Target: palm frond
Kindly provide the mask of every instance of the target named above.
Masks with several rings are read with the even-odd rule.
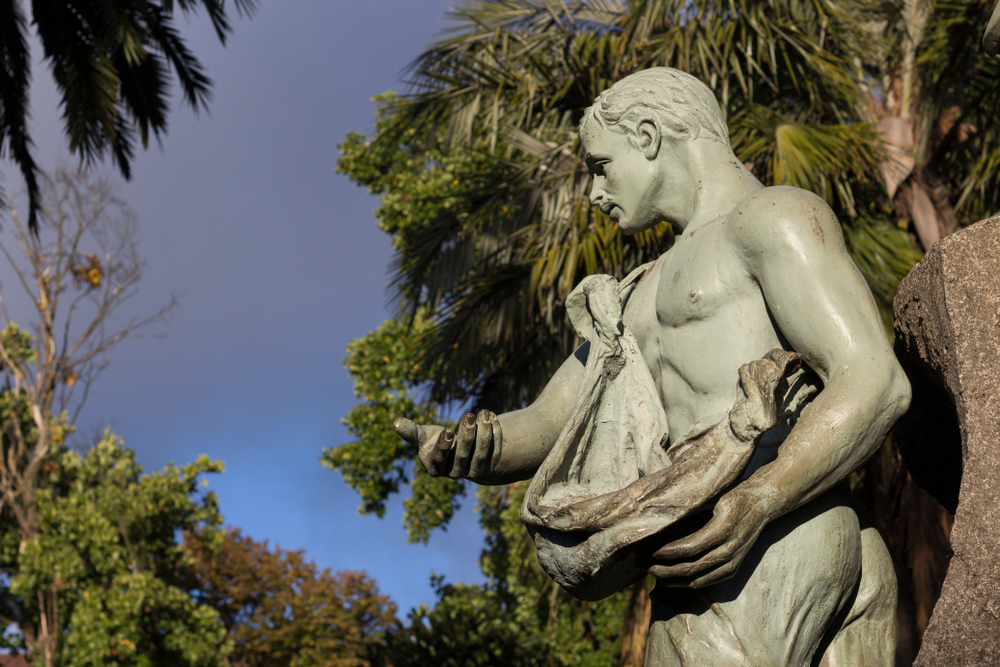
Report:
[[[0,156],[4,156],[4,147],[19,166],[26,183],[29,200],[29,227],[36,230],[39,205],[38,169],[31,154],[31,142],[28,132],[28,99],[30,79],[30,59],[26,38],[26,21],[19,0],[0,0]],[[0,202],[4,198],[0,189]]]
[[[956,210],[966,224],[987,217],[1000,209],[1000,131],[997,127],[995,111],[1000,103],[1000,79],[997,75],[996,62],[980,50],[978,41],[990,18],[991,2],[973,0],[968,3],[935,5],[917,63],[920,69],[922,85],[921,109],[927,127],[924,157],[934,171],[950,182]],[[963,72],[960,78],[954,75],[956,71]]]
[[[845,241],[850,255],[871,288],[887,331],[892,331],[893,317],[892,304],[899,282],[923,256],[910,240],[905,231],[899,229],[886,219],[864,215],[843,226]]]
[[[738,113],[729,122],[734,150],[743,162],[750,165],[763,182],[798,187],[815,192],[836,207],[846,211],[851,218],[857,215],[853,183],[865,182],[878,172],[879,164],[888,159],[886,148],[875,127],[866,123],[818,125],[802,121],[805,115],[789,116],[759,105],[751,105]]]
[[[159,138],[165,130],[169,103],[169,69],[175,70],[185,101],[195,110],[207,106],[211,82],[173,24],[175,5],[174,1],[131,0],[127,2],[96,2],[92,0],[32,0],[33,21],[61,97],[64,125],[70,149],[88,165],[109,156],[126,179],[130,178],[136,132],[145,147],[151,135]],[[17,0],[0,0],[0,151],[5,143],[27,182],[30,206],[29,226],[34,230],[38,203],[37,170],[30,154],[30,139],[26,131],[28,67],[25,42],[25,18]],[[232,31],[225,0],[177,0],[177,7],[186,14],[201,8],[207,12],[221,42]],[[238,14],[251,15],[257,6],[256,0],[233,0]]]
[[[564,328],[562,301],[581,276],[597,271],[620,275],[666,250],[673,241],[666,224],[640,238],[624,239],[607,218],[592,210],[586,197],[591,181],[579,157],[577,126],[586,106],[610,83],[638,69],[662,64],[684,69],[701,78],[719,95],[743,158],[766,165],[764,179],[809,187],[855,214],[851,181],[876,171],[881,143],[870,126],[856,124],[861,112],[858,68],[833,48],[832,27],[849,25],[850,14],[827,0],[730,0],[722,5],[704,0],[651,0],[644,2],[565,0],[476,0],[450,12],[451,27],[409,68],[409,94],[392,99],[384,110],[386,119],[369,150],[378,152],[399,146],[408,153],[463,155],[483,161],[475,185],[450,189],[439,164],[418,169],[428,184],[425,211],[435,210],[420,228],[397,237],[393,288],[406,312],[425,305],[438,309],[442,324],[427,352],[444,360],[436,397],[447,401],[446,387],[464,387],[450,397],[479,401],[488,387],[508,386],[503,401],[523,399],[527,394],[500,378],[522,359],[508,354],[511,345],[521,351],[526,367],[542,369],[569,353],[573,341],[544,336],[518,342],[514,333],[501,346],[496,331],[539,324],[554,334]],[[467,347],[487,359],[475,374],[446,375],[452,363],[459,364]],[[807,17],[816,26],[801,28]]]

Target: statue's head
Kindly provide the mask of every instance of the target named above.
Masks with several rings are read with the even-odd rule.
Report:
[[[694,205],[696,195],[686,143],[700,141],[714,142],[729,149],[728,130],[717,101],[710,89],[693,76],[672,68],[660,67],[641,71],[624,78],[600,94],[593,105],[586,110],[580,125],[580,136],[594,182],[590,200],[617,221],[625,233],[636,233],[665,220],[682,220]]]

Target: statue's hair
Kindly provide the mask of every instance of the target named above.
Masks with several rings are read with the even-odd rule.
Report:
[[[632,138],[636,136],[640,121],[652,119],[659,121],[661,132],[676,138],[694,139],[700,136],[730,146],[728,130],[717,100],[709,88],[698,79],[682,71],[667,67],[657,67],[640,71],[623,78],[599,95],[592,106],[586,110],[580,124],[581,133],[588,122],[595,121],[606,129],[618,127]]]

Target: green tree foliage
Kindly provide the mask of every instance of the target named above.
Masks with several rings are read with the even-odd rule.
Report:
[[[137,138],[147,148],[151,134],[159,141],[166,130],[171,84],[170,70],[174,70],[185,102],[194,109],[207,108],[212,84],[196,56],[190,51],[175,24],[179,14],[186,17],[202,8],[208,16],[222,44],[233,29],[226,0],[127,0],[119,3],[108,0],[70,0],[66,2],[39,2],[31,2],[31,22],[42,45],[44,61],[56,81],[69,149],[88,164],[108,156],[127,180]],[[41,202],[39,170],[32,156],[32,142],[29,130],[29,86],[31,78],[31,61],[28,46],[28,17],[22,0],[0,0],[0,156],[8,155],[21,170],[30,198],[28,225],[34,231]],[[238,14],[249,15],[255,10],[256,0],[232,0]]]
[[[30,335],[13,321],[4,294],[0,294],[0,318],[5,325],[0,337],[0,368],[6,384],[0,400],[0,512],[14,522],[8,535],[15,535],[21,545],[32,543],[39,535],[43,521],[38,494],[46,482],[47,469],[59,464],[75,415],[84,403],[90,386],[107,364],[107,353],[116,344],[150,324],[162,320],[175,301],[146,319],[133,318],[117,327],[110,321],[118,307],[135,295],[143,266],[136,250],[136,216],[104,180],[85,177],[83,173],[60,170],[44,181],[37,234],[32,232],[15,209],[11,211],[11,225],[0,241],[0,249],[14,278],[9,284],[23,289],[35,312],[26,319],[35,335]],[[60,651],[60,626],[67,618],[59,613],[59,590],[42,588],[37,591],[38,618],[46,621],[32,627],[30,619],[22,625],[27,648],[51,667]]]
[[[409,324],[389,319],[375,331],[350,343],[345,364],[354,382],[356,395],[362,402],[355,406],[344,420],[349,432],[356,440],[324,451],[321,460],[324,465],[340,471],[348,484],[358,491],[362,500],[360,511],[364,514],[373,513],[380,517],[384,515],[386,499],[407,482],[411,487],[411,494],[404,504],[404,520],[410,541],[426,541],[432,529],[447,524],[458,506],[458,498],[463,492],[463,483],[446,478],[431,478],[416,461],[416,454],[393,430],[393,419],[406,417],[422,423],[438,423],[442,421],[435,401],[414,399],[413,388],[422,383],[429,373],[421,365],[419,351],[420,336],[434,323],[420,312]]]
[[[629,591],[623,591],[599,602],[585,602],[573,598],[547,576],[537,562],[533,541],[528,537],[519,516],[527,481],[504,487],[482,487],[478,494],[481,522],[486,535],[486,544],[479,562],[488,579],[488,586],[508,601],[514,619],[540,636],[539,655],[543,658],[542,665],[576,665],[599,666],[620,664],[624,637],[631,631],[627,626]],[[636,588],[643,588],[646,584],[641,582]]]
[[[424,604],[410,612],[407,626],[388,636],[385,647],[380,652],[381,664],[397,667],[423,667],[427,665],[440,665],[444,667],[534,667],[546,664],[538,652],[541,646],[541,638],[538,632],[519,623],[503,599],[493,591],[465,584],[446,585],[438,581],[438,600],[433,609]]]
[[[225,629],[216,610],[194,599],[185,584],[195,561],[177,538],[182,531],[198,535],[204,549],[218,544],[221,518],[214,493],[198,491],[199,476],[222,471],[222,464],[203,457],[183,467],[170,466],[145,476],[132,451],[124,447],[121,439],[106,431],[103,438],[83,456],[64,447],[49,459],[37,495],[39,524],[36,536],[22,542],[17,531],[4,531],[0,558],[9,577],[2,593],[5,603],[1,618],[7,627],[16,622],[28,644],[44,625],[61,638],[52,654],[41,651],[31,653],[32,664],[80,667],[113,664],[153,667],[159,665],[220,666],[225,664]],[[53,597],[55,604],[37,605],[43,592]]]
[[[369,655],[386,629],[395,623],[395,606],[386,595],[380,595],[374,581],[361,572],[332,572],[328,569],[320,570],[299,551],[271,550],[266,542],[257,542],[231,527],[222,538],[220,546],[209,543],[201,533],[186,533],[185,546],[195,555],[196,563],[190,585],[198,591],[197,600],[220,612],[233,648],[229,658],[232,664],[250,667],[367,667]]]
[[[598,603],[577,601],[552,582],[536,562],[533,545],[520,523],[519,510],[526,484],[521,483],[508,487],[484,488],[479,491],[479,508],[488,543],[480,562],[488,579],[487,585],[445,584],[441,578],[431,577],[439,598],[433,608],[423,605],[410,612],[407,625],[387,635],[383,648],[377,653],[383,664],[401,667],[430,665],[492,667],[614,667],[621,664],[623,637],[628,634],[627,623],[629,592],[622,592]]]
[[[957,2],[903,0],[891,8],[882,39],[873,43],[885,94],[883,101],[885,115],[912,120],[912,156],[916,165],[901,184],[893,200],[900,217],[916,218],[915,190],[922,189],[930,200],[940,235],[947,235],[958,227],[988,217],[1000,209],[1000,128],[995,121],[995,111],[1000,105],[1000,85],[995,62],[982,52],[981,39],[995,3],[990,0],[968,0]]]

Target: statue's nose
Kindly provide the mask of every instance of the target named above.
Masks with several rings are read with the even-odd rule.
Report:
[[[595,178],[590,194],[590,201],[592,205],[600,205],[603,200],[605,196],[604,189],[600,187],[598,183]]]

